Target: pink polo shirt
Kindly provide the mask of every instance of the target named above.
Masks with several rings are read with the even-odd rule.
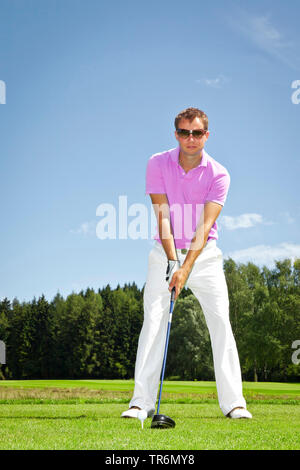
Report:
[[[226,199],[230,183],[230,177],[226,168],[216,161],[203,150],[203,155],[200,164],[195,168],[186,173],[179,164],[179,158],[180,146],[161,153],[155,154],[148,161],[146,173],[146,194],[166,194],[168,198],[171,211],[171,221],[174,233],[175,244],[177,249],[189,248],[190,243],[193,237],[201,214],[205,203],[209,201],[215,202],[223,206]],[[210,231],[208,239],[218,239],[218,234],[217,223],[215,222]],[[157,229],[157,232],[154,238],[161,243]]]

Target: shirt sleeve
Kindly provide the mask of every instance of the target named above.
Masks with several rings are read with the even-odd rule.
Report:
[[[205,203],[206,202],[214,202],[224,206],[227,196],[230,184],[230,177],[229,173],[223,173],[221,174],[216,176],[206,197]]]
[[[146,174],[146,194],[165,194],[166,192],[164,181],[162,173],[162,170],[159,158],[153,155],[149,160],[147,165]]]

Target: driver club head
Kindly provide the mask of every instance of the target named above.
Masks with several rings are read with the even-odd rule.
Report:
[[[155,415],[154,415],[152,420],[151,427],[152,428],[157,428],[161,429],[174,428],[175,426],[175,421],[169,417],[165,415],[159,414]]]

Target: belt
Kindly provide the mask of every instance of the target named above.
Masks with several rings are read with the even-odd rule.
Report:
[[[180,253],[184,255],[187,254],[188,250],[189,249],[178,249],[176,250],[180,252]],[[208,237],[207,242],[207,243],[212,239],[213,239],[212,237]]]

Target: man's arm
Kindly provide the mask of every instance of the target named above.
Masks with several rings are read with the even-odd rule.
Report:
[[[222,206],[214,202],[207,202],[204,206],[204,213],[200,223],[199,223],[184,262],[180,269],[175,272],[170,283],[169,288],[170,292],[175,285],[176,291],[175,299],[177,298],[185,283],[191,271],[195,261],[201,252],[205,245],[211,228],[222,210]]]
[[[190,272],[192,268],[195,261],[201,252],[204,247],[206,243],[211,229],[222,209],[221,205],[214,202],[207,202],[204,206],[204,219],[202,223],[200,223],[191,242],[190,248],[183,264],[183,268],[184,267]]]
[[[177,260],[177,256],[173,234],[170,219],[170,209],[168,199],[166,194],[150,194],[151,199],[158,224],[159,236],[161,241],[168,260]]]

